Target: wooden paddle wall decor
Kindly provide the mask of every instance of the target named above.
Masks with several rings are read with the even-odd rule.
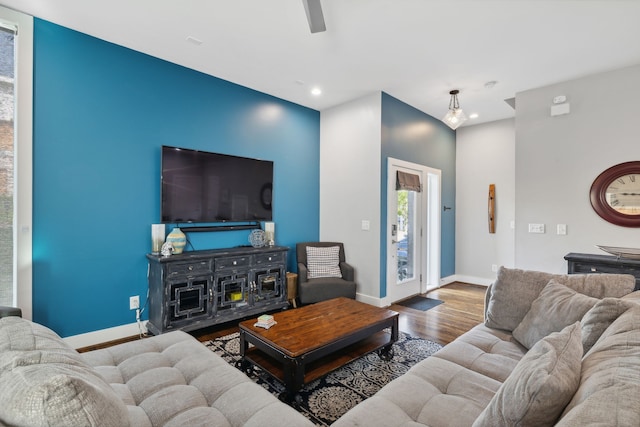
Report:
[[[495,233],[495,184],[489,184],[488,205],[488,217],[489,233]]]

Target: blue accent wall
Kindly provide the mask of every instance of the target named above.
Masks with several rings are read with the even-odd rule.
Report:
[[[441,222],[441,278],[455,274],[455,154],[455,132],[438,120],[385,93],[382,93],[381,181],[381,201],[387,201],[387,161],[389,157],[419,164],[441,170],[441,204],[454,209],[442,211]],[[381,230],[381,278],[386,277],[386,259],[387,233],[383,226]],[[387,224],[386,202],[381,206],[381,224]],[[380,292],[381,297],[386,296],[386,286],[382,280]]]
[[[277,244],[293,248],[297,241],[319,240],[319,112],[79,33],[39,19],[34,19],[34,128],[33,319],[66,336],[132,323],[136,318],[128,306],[129,296],[140,295],[142,304],[147,298],[147,264],[145,256],[150,250],[150,225],[160,220],[160,146],[170,145],[274,161],[274,218]],[[194,249],[221,248],[247,244],[248,231],[188,233]],[[288,265],[293,268],[293,250]]]

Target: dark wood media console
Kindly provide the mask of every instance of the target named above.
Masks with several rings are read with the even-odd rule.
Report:
[[[147,253],[149,264],[148,282],[149,286],[149,321],[147,325],[149,332],[155,335],[172,330],[194,330],[240,318],[288,307],[286,277],[288,247],[269,247],[265,248],[239,247],[237,248],[187,252],[166,257]]]

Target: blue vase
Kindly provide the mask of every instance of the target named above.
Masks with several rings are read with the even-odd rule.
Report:
[[[176,226],[167,236],[166,241],[171,243],[174,249],[172,254],[181,254],[186,244],[186,235]]]

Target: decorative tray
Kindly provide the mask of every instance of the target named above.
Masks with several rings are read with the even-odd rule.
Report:
[[[625,258],[637,260],[640,260],[640,249],[632,248],[626,248],[609,246],[595,245],[600,249],[606,252],[621,258]]]

